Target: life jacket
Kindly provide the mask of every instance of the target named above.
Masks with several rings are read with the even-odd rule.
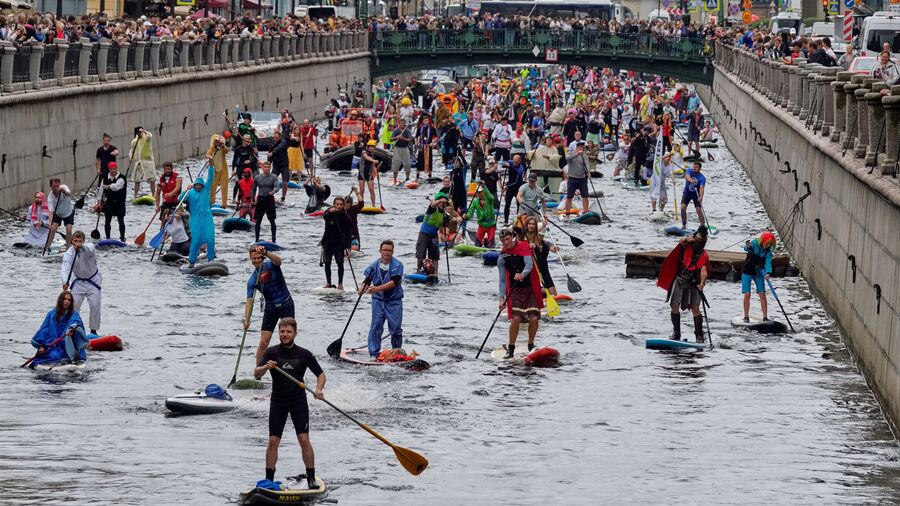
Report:
[[[174,191],[179,176],[174,170],[168,178],[164,172],[159,179],[159,185],[163,196],[164,202],[170,204],[177,203],[178,199],[178,195],[168,195],[169,193]]]

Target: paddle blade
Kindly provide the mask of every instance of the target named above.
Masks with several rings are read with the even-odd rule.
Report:
[[[395,455],[402,466],[411,474],[416,476],[422,473],[427,467],[429,463],[425,457],[411,450],[394,445],[392,445]]]
[[[571,241],[574,247],[578,248],[579,247],[584,244],[584,241],[579,238],[574,236],[570,236]]]
[[[74,205],[75,209],[83,209],[83,208],[85,204],[85,195],[84,195],[78,199]]]
[[[572,293],[577,293],[583,290],[581,286],[576,280],[567,275],[567,284],[568,290]]]
[[[232,377],[226,388],[231,388],[236,382],[237,381],[236,374]]]
[[[547,291],[545,301],[547,308],[549,317],[552,318],[560,314],[560,308],[557,302],[550,293],[551,292]]]
[[[338,357],[340,354],[342,346],[342,337],[329,344],[326,350],[328,355],[332,357]]]
[[[99,230],[95,228],[91,233],[91,238],[95,240],[101,239],[100,238],[101,236]]]
[[[163,237],[165,230],[164,226],[163,229],[154,236],[151,239],[149,244],[152,248],[157,249],[159,248],[162,242]]]
[[[140,235],[135,238],[133,242],[137,246],[143,246],[145,239],[145,232],[142,232]]]

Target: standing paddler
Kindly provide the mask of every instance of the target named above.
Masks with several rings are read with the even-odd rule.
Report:
[[[507,353],[504,358],[513,358],[516,341],[522,320],[528,318],[528,351],[533,350],[540,317],[540,311],[543,306],[539,276],[534,264],[531,248],[527,241],[519,241],[511,229],[502,229],[500,233],[502,248],[497,264],[499,271],[499,293],[500,297],[499,308],[506,306],[510,323],[508,343],[505,347]]]
[[[102,279],[97,262],[95,245],[85,242],[85,233],[79,230],[73,233],[71,245],[64,254],[60,273],[63,290],[71,290],[75,312],[79,312],[84,299],[88,300],[90,312],[89,324],[91,332],[96,334],[101,322],[101,297]]]
[[[215,260],[215,228],[210,203],[210,187],[199,175],[195,180],[191,189],[187,190],[187,194],[181,197],[188,206],[190,213],[191,246],[188,258],[189,262],[189,267],[193,267],[199,256],[202,245],[206,245],[207,261]],[[211,180],[215,174],[215,167],[209,163],[207,174],[207,180]],[[207,160],[211,160],[212,156],[207,156]]]
[[[763,321],[768,321],[766,290],[765,283],[769,278],[772,271],[772,258],[776,243],[775,235],[767,231],[762,233],[759,237],[745,243],[744,249],[747,255],[741,270],[743,305],[743,322],[750,322],[749,315],[751,292],[751,282],[755,282],[755,287],[759,297]]]
[[[254,290],[258,289],[262,295],[265,302],[261,327],[260,340],[256,354],[257,363],[259,363],[269,344],[272,333],[281,318],[294,318],[294,303],[285,281],[281,268],[281,258],[277,255],[268,251],[262,246],[256,246],[250,250],[249,257],[254,270],[247,282],[247,295],[243,325],[245,330],[249,328],[254,296]]]
[[[288,416],[290,415],[299,442],[308,488],[313,489],[319,488],[315,476],[314,452],[309,437],[309,413],[305,389],[301,388],[278,371],[272,371],[272,391],[269,414],[269,435],[266,453],[265,471],[267,480],[274,481],[278,454],[278,450]],[[324,400],[322,391],[326,382],[326,376],[313,354],[308,350],[295,344],[297,329],[296,319],[288,317],[281,320],[279,324],[279,343],[265,350],[258,359],[254,374],[260,380],[265,373],[277,367],[298,381],[303,382],[307,368],[316,376],[315,399]]]
[[[394,257],[394,243],[390,240],[383,240],[380,246],[380,257],[369,265],[364,271],[365,279],[359,290],[360,295],[367,291],[372,295],[372,316],[368,339],[368,350],[371,357],[378,357],[381,349],[381,343],[385,321],[387,321],[391,339],[391,349],[401,349],[403,344],[402,329],[403,298],[404,292],[401,285],[404,272],[403,264]]]
[[[657,283],[658,286],[668,291],[667,299],[670,303],[673,328],[672,340],[681,340],[681,310],[690,309],[693,315],[695,336],[698,343],[705,342],[702,325],[703,321],[700,305],[702,301],[702,292],[708,277],[710,261],[705,249],[708,233],[706,227],[701,226],[692,236],[683,238],[667,257],[662,265]]]

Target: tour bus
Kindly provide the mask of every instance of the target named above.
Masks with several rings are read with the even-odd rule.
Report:
[[[542,16],[556,18],[593,18],[622,21],[625,19],[634,17],[633,12],[629,8],[615,4],[609,0],[585,0],[581,1],[555,0],[526,1],[521,0],[486,0],[481,2],[480,13],[499,14],[503,16],[523,15]]]
[[[900,13],[885,11],[879,11],[863,20],[859,36],[859,56],[877,56],[881,53],[884,42],[891,44],[892,58],[900,58]]]

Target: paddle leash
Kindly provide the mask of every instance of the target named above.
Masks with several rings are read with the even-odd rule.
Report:
[[[570,238],[573,246],[577,248],[584,244],[584,241],[579,238],[572,235],[548,217],[546,221],[558,229]],[[540,214],[540,211],[539,211],[527,203],[523,202],[523,205],[535,212]]]
[[[774,287],[769,279],[765,279],[768,286],[780,308],[792,332],[796,332],[791,322],[786,313]]]
[[[355,423],[361,428],[388,446],[393,450],[398,461],[407,471],[413,475],[419,475],[428,467],[428,460],[423,456],[411,450],[394,444],[367,425],[359,421],[323,397],[322,401],[342,415]],[[291,376],[279,367],[272,368],[303,389],[313,394],[316,393],[304,383]]]
[[[364,290],[360,292],[349,317],[339,338],[331,343],[329,345],[326,350],[327,354],[332,357],[335,358],[339,356],[342,348],[342,341],[363,295],[366,291]],[[367,286],[364,281],[363,288]]]

